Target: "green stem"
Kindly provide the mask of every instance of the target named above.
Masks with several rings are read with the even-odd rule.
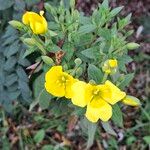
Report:
[[[103,77],[102,83],[103,83],[107,80],[108,74],[106,72]]]
[[[38,37],[35,35],[33,35],[34,39],[36,42],[37,47],[40,49],[43,55],[46,55],[46,50],[45,50],[43,45],[43,41],[40,40],[39,37]]]

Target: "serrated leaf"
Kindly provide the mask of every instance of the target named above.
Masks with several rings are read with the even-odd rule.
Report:
[[[103,74],[100,69],[95,66],[96,65],[90,64],[88,68],[88,76],[89,80],[94,80],[97,84],[101,82],[102,80]]]
[[[120,127],[123,127],[123,119],[122,112],[119,106],[117,105],[119,104],[116,104],[112,106],[113,110],[113,112],[112,119],[114,123]]]

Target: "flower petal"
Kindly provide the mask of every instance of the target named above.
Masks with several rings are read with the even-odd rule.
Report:
[[[57,82],[59,78],[63,73],[62,70],[62,66],[54,66],[46,73],[45,78],[46,83],[45,81],[45,87],[48,92],[55,96],[59,97],[63,97],[65,94],[65,85],[60,85],[62,84],[58,83]]]
[[[86,116],[89,121],[93,122],[97,122],[99,118],[100,119],[103,121],[107,121],[111,118],[112,114],[112,109],[111,105],[110,105],[102,99],[96,100],[98,99],[93,99],[95,100],[91,100],[93,101],[87,105],[87,108],[85,116]]]
[[[73,78],[71,75],[67,74],[67,79],[66,83],[65,87],[66,85],[65,90],[65,97],[68,98],[72,98],[73,93],[72,89],[72,85],[79,80]]]
[[[72,87],[72,93],[73,91],[72,96],[72,98],[71,99],[73,104],[81,107],[85,107],[91,99],[90,92],[93,91],[89,89],[92,88],[91,86],[82,81],[78,81],[74,83]]]
[[[107,97],[103,97],[107,102],[113,105],[124,98],[126,95],[126,93],[121,91],[120,89],[111,82],[107,80],[104,85],[109,87],[111,94],[111,96]]]

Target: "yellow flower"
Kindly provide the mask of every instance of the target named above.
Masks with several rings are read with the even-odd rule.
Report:
[[[25,25],[29,25],[33,32],[33,33],[38,34],[42,34],[46,32],[48,27],[46,19],[43,17],[44,11],[40,11],[40,15],[34,12],[27,12],[23,15],[22,20],[22,21]]]
[[[72,99],[73,104],[81,107],[85,107],[87,104],[87,108],[85,116],[88,117],[86,118],[92,122],[97,122],[99,118],[100,119],[103,121],[107,121],[111,118],[112,114],[112,109],[111,105],[113,105],[122,99],[126,96],[126,93],[121,91],[121,90],[114,85],[114,84],[107,80],[104,84],[98,85],[93,85],[84,83],[86,82],[79,81],[75,82],[72,87],[72,96],[71,101]]]
[[[140,102],[140,100],[133,96],[127,95],[122,101],[124,104],[132,106],[137,106],[141,105]]]
[[[62,97],[65,96],[67,98],[71,98],[72,94],[72,92],[71,88],[74,82],[75,83],[77,80],[72,77],[72,76],[67,73],[62,71],[62,66],[53,66],[46,74],[45,79],[46,83],[45,81],[45,87],[47,91],[48,92],[53,95],[58,97]]]
[[[116,71],[116,67],[117,69],[118,64],[116,59],[110,59],[105,61],[103,66],[102,69],[105,73],[109,74],[117,72]]]

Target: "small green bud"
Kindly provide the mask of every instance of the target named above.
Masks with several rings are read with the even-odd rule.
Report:
[[[82,60],[80,58],[76,58],[74,62],[75,62],[76,66],[78,66],[82,64]]]
[[[25,44],[29,46],[34,46],[36,42],[35,41],[33,38],[24,38],[26,39],[22,39],[24,44]]]
[[[24,26],[21,22],[14,20],[10,21],[9,20],[9,24],[13,27],[19,30],[23,29]]]
[[[46,56],[41,56],[43,61],[45,61],[43,62],[50,66],[53,66],[54,64],[53,58],[52,60],[50,57]]]
[[[65,70],[68,70],[68,65],[65,63],[63,66],[64,71]]]
[[[76,75],[79,77],[82,75],[83,71],[84,70],[80,67],[76,69]]]
[[[129,43],[125,46],[127,46],[127,49],[131,50],[136,49],[140,47],[140,45],[136,43]]]
[[[89,83],[91,84],[95,84],[97,83],[93,80],[90,80]]]

